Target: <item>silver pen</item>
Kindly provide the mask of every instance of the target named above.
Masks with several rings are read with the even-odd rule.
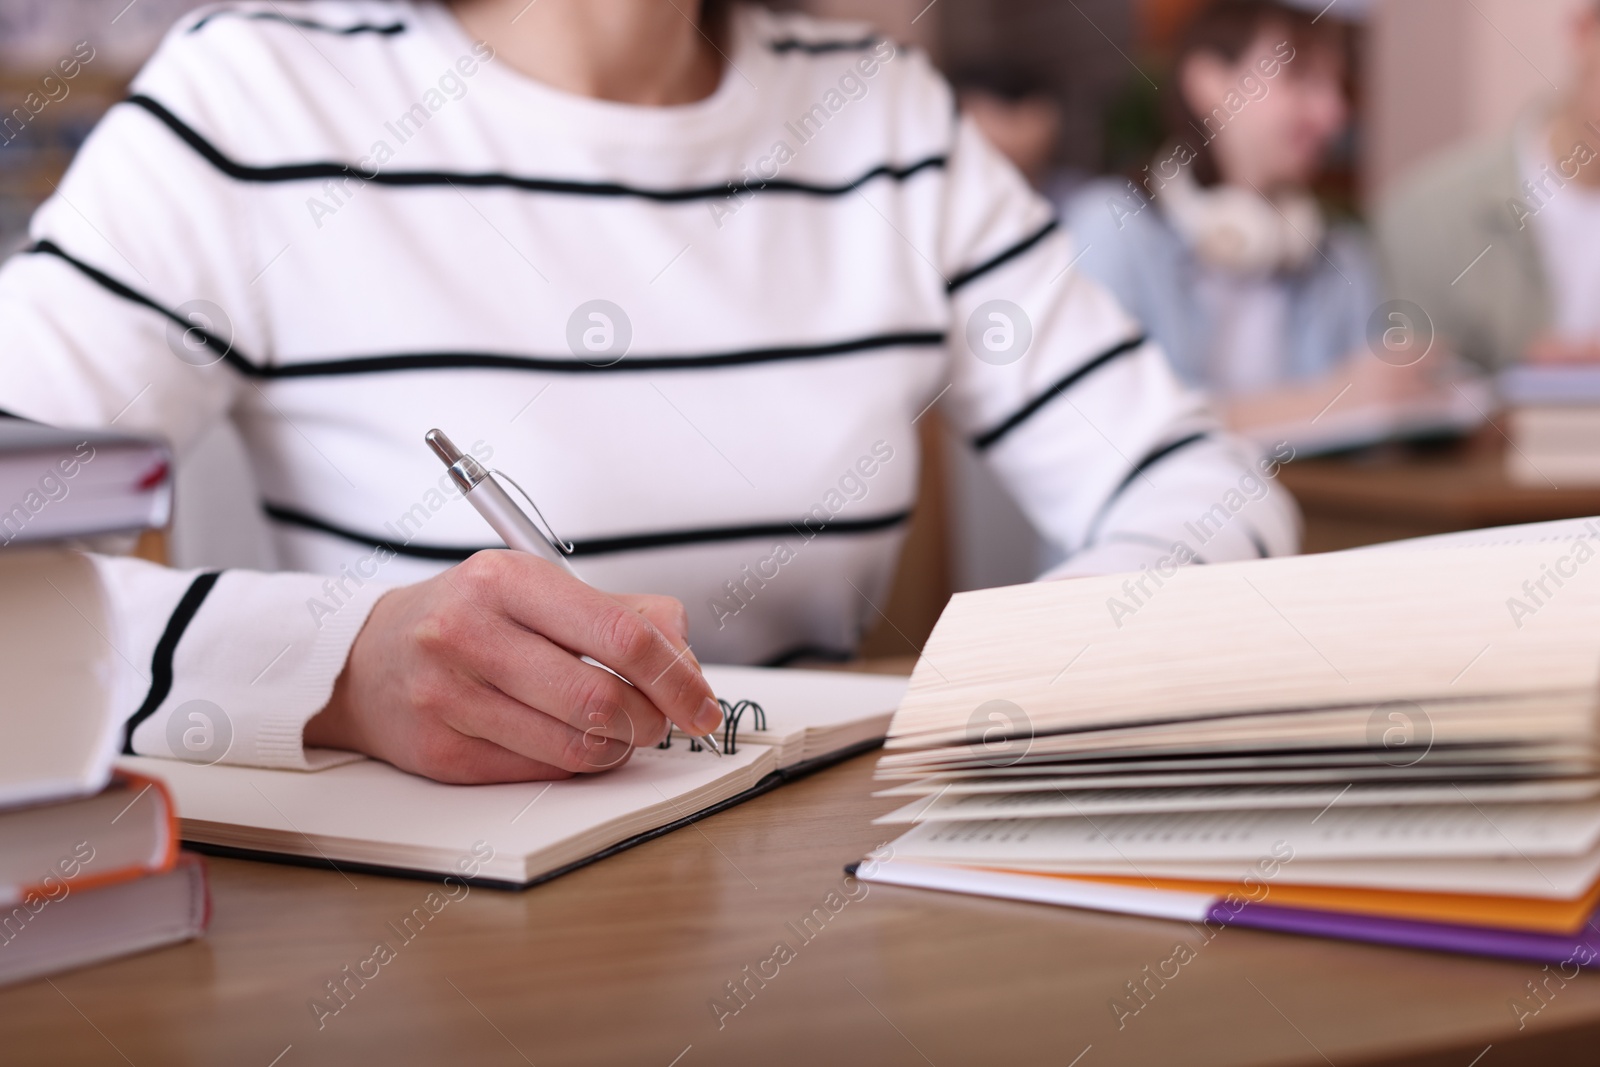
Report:
[[[434,428],[425,435],[425,442],[447,467],[450,477],[467,500],[510,549],[536,555],[560,566],[572,577],[582,580],[568,560],[566,552],[526,514],[488,469],[471,456],[461,452],[441,430]],[[723,755],[720,745],[712,734],[690,735],[695,741],[719,756]],[[611,669],[590,659],[591,663],[609,671]]]

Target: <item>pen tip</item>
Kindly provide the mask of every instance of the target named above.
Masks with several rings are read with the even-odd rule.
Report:
[[[429,430],[425,435],[425,441],[438,457],[448,465],[452,464],[461,459],[462,455],[446,434],[438,428]]]

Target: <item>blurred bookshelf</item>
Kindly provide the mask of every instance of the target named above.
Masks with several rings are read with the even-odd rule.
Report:
[[[45,0],[0,0],[0,256],[7,255],[25,242],[29,218],[37,205],[50,195],[77,150],[104,112],[124,95],[130,79],[179,16],[196,5],[192,0]]]

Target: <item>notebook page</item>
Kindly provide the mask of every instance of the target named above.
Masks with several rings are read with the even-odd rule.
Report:
[[[1067,791],[1078,789],[1111,789],[1240,785],[1335,783],[1342,785],[1354,782],[1385,783],[1434,781],[1438,783],[1568,778],[1591,775],[1594,767],[1589,763],[1571,761],[1559,763],[1525,764],[1432,764],[1424,762],[1400,771],[1388,766],[1324,768],[1280,768],[1182,773],[1171,772],[1123,775],[1059,773],[1048,765],[945,772],[930,778],[940,782],[1005,782],[1008,786],[1017,779],[1034,782],[1051,781],[1052,787]],[[913,779],[919,781],[930,780],[920,774],[878,774],[878,780]]]
[[[1505,601],[1547,562],[1548,546],[1534,544],[1437,550],[1423,558],[1413,553],[1332,554],[1183,568],[1143,599],[1132,617],[1106,608],[1111,599],[1127,598],[1125,575],[958,593],[940,618],[893,724],[890,748],[966,742],[973,717],[996,700],[1014,706],[1035,732],[1182,719],[1231,712],[1432,699],[1440,695],[1505,699],[1508,716],[1515,694],[1576,691],[1600,688],[1600,657],[1582,635],[1600,631],[1600,569],[1581,570],[1533,616],[1513,618]]]
[[[1296,860],[1572,855],[1586,852],[1600,840],[1600,801],[1547,803],[1328,809],[1316,815],[1308,811],[1222,811],[994,820],[918,824],[894,843],[895,857],[910,860],[1006,867],[1017,861],[1180,861],[1254,860],[1280,854],[1286,843]]]
[[[1000,783],[980,783],[982,791],[962,792],[957,784],[934,785],[916,800],[873,821],[878,825],[920,822],[1170,812],[1302,808],[1317,812],[1336,803],[1348,807],[1388,805],[1515,802],[1577,800],[1600,796],[1600,781],[1574,779],[1550,781],[1422,784],[1402,786],[1354,783],[1301,786],[1248,785],[1231,787],[1063,791],[1047,784],[1031,791],[1002,792]],[[875,796],[918,795],[886,789]]]
[[[1141,755],[1162,756],[1294,747],[1363,749],[1397,762],[1408,744],[1420,755],[1453,744],[1527,745],[1535,740],[1568,738],[1593,716],[1594,692],[1529,697],[1518,701],[1519,713],[1514,723],[1506,719],[1503,699],[1470,701],[1381,703],[1358,707],[1224,716],[1148,726],[1029,735],[1026,731],[1012,741],[974,736],[971,744],[888,753],[878,763],[883,770],[925,767],[938,770],[969,758],[994,767],[1050,754],[1098,759]]]
[[[483,865],[483,876],[520,881],[542,870],[537,858],[558,852],[568,863],[623,838],[688,815],[720,799],[748,789],[776,766],[770,750],[754,746],[722,759],[703,751],[641,749],[620,769],[555,782],[465,786],[438,783],[369,759],[312,773],[221,765],[206,766],[159,758],[127,757],[119,765],[165,780],[174,796],[186,839],[341,860],[449,872],[481,842],[493,849],[494,860]]]
[[[1595,542],[1600,539],[1600,517],[1584,517],[1478,529],[1393,541],[1346,550],[1350,552],[1390,551],[1533,544],[1567,546],[1578,540]]]
[[[1574,744],[1526,745],[1471,744],[1423,748],[1418,745],[1415,753],[1367,748],[1259,749],[1245,747],[1186,752],[1088,758],[1047,752],[921,764],[915,768],[923,773],[939,775],[969,770],[984,774],[1001,768],[1047,774],[1083,774],[1206,771],[1218,769],[1387,766],[1399,772],[1426,759],[1428,767],[1493,764],[1513,765],[1549,763],[1565,760],[1583,762],[1593,754],[1590,746]],[[900,772],[903,768],[884,768]]]

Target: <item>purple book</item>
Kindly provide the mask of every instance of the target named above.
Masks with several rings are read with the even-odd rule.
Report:
[[[1251,903],[1233,912],[1220,903],[1213,906],[1207,920],[1220,924],[1450,952],[1529,960],[1544,963],[1571,963],[1583,966],[1600,966],[1600,910],[1575,934],[1561,935],[1392,918]]]

